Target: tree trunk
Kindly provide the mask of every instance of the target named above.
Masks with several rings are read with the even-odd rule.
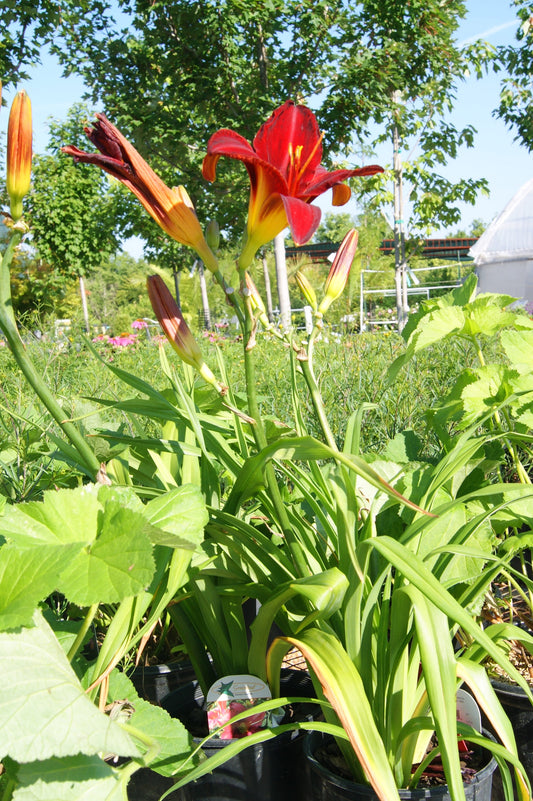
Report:
[[[203,326],[206,330],[211,328],[211,321],[209,304],[205,276],[203,261],[199,261],[199,274],[202,303],[203,313]]]
[[[287,329],[291,327],[291,308],[285,254],[284,234],[282,232],[275,237],[274,242],[275,262],[276,268],[277,286],[280,314],[280,321],[282,328]]]
[[[272,295],[270,278],[267,259],[265,253],[263,252],[262,260],[265,289],[266,303],[267,315],[270,323],[274,322],[272,299]]]
[[[79,275],[79,283],[82,308],[84,320],[85,331],[88,335],[90,333],[88,312],[86,292],[85,289],[84,279],[82,275]]]

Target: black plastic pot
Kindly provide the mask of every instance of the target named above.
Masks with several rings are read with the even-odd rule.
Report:
[[[309,732],[304,740],[303,749],[306,762],[306,784],[307,788],[306,801],[378,801],[378,797],[372,788],[341,777],[332,772],[316,758],[315,753],[327,737],[320,732]],[[467,801],[491,801],[492,779],[497,763],[487,752],[487,765],[477,772],[470,782],[464,785],[465,793]],[[412,790],[399,789],[399,794],[401,801],[421,801],[426,798],[435,801],[452,801],[446,785]]]
[[[303,793],[304,765],[302,747],[304,732],[293,731],[285,733],[264,743],[252,745],[210,773],[176,791],[172,797],[174,801],[306,801]],[[161,705],[174,717],[178,717],[186,725],[191,716],[203,709],[204,696],[196,681],[178,689],[162,700]],[[314,697],[313,685],[307,672],[295,670],[285,670],[281,680],[281,695],[292,696]],[[208,758],[226,747],[232,741],[211,739],[202,749]],[[297,711],[310,719],[320,710],[317,704],[302,705]]]
[[[146,666],[140,666],[134,669],[128,674],[140,697],[159,705],[162,699],[177,688],[195,679],[194,671],[190,662],[183,660],[166,664]]]
[[[519,686],[493,680],[492,685],[505,712],[511,723],[515,737],[519,757],[529,779],[533,784],[533,706],[522,689]],[[501,789],[501,782],[496,780],[495,795],[494,801],[499,801],[503,796]]]

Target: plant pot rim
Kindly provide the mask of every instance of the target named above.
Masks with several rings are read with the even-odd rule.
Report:
[[[307,733],[303,743],[304,755],[314,767],[334,785],[345,790],[354,792],[354,798],[359,798],[357,794],[361,788],[370,794],[374,793],[373,788],[369,785],[359,783],[353,780],[344,778],[336,774],[320,762],[315,756],[313,749],[318,738],[324,739],[323,733],[312,731]],[[437,785],[433,787],[420,787],[412,789],[398,788],[400,799],[411,799],[438,798],[449,794],[448,785]],[[491,754],[488,763],[478,770],[464,786],[468,787],[481,783],[497,769],[497,762]],[[488,731],[483,728],[483,733],[487,738],[494,739]],[[329,738],[331,734],[324,737]]]

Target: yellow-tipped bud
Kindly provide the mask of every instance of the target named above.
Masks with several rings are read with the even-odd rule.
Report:
[[[329,307],[342,293],[346,286],[358,243],[358,233],[355,229],[351,229],[344,238],[339,249],[336,254],[327,278],[324,289],[325,295],[318,308],[318,312],[324,314]]]
[[[24,90],[18,92],[14,99],[11,107],[8,125],[7,152],[7,177],[6,186],[10,201],[10,210],[13,220],[17,221],[23,214],[22,200],[29,190],[31,179],[32,142],[32,124],[31,101]]]
[[[204,379],[219,391],[224,391],[204,360],[199,346],[187,325],[179,308],[163,280],[157,275],[152,275],[147,278],[148,295],[155,315],[159,322],[167,339],[183,361],[197,369]]]
[[[218,222],[215,220],[211,220],[208,224],[206,228],[205,236],[207,243],[213,252],[216,254],[219,249],[220,243],[220,230]]]
[[[258,311],[262,313],[266,313],[266,309],[260,294],[256,287],[254,282],[249,273],[246,273],[246,286],[248,290],[253,309]]]
[[[266,329],[271,328],[271,324],[268,318],[265,305],[257,288],[250,275],[246,272],[246,287],[249,293],[250,300],[253,310],[258,312],[258,317],[262,324]]]
[[[296,280],[300,290],[304,298],[315,313],[317,310],[317,300],[315,292],[311,284],[305,275],[301,272],[297,270],[296,276]]]

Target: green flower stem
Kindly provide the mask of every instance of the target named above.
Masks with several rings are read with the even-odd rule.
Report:
[[[309,358],[309,353],[297,356],[307,385],[311,396],[312,404],[326,442],[332,450],[338,451],[338,447],[327,417],[326,411],[320,391],[312,368],[312,363]]]
[[[1,801],[11,801],[14,792],[16,788],[16,783],[14,779],[8,779],[5,784],[1,797]]]
[[[268,444],[257,399],[255,367],[255,360],[253,352],[253,347],[249,347],[253,335],[254,319],[249,296],[244,295],[245,317],[243,329],[245,377],[248,406],[248,413],[253,420],[252,431],[258,450],[262,450]],[[300,576],[309,575],[309,569],[300,543],[294,533],[282,499],[272,463],[269,461],[265,468],[265,477],[268,490],[295,566]],[[241,283],[241,287],[245,286],[243,273]]]
[[[217,272],[213,273],[215,279],[223,291],[228,303],[235,311],[241,325],[244,329],[244,324],[245,320],[244,315],[239,303],[237,295],[234,291],[230,291],[230,288],[226,282],[224,277],[219,269]]]
[[[72,645],[68,652],[67,657],[70,662],[72,662],[81,647],[85,637],[91,625],[99,607],[98,603],[89,607],[82,624]]]
[[[318,336],[322,330],[322,314],[319,318],[316,314],[315,317],[315,324],[309,337],[307,348],[307,356],[311,371],[313,371],[314,345]]]
[[[498,430],[503,436],[503,440],[509,451],[519,479],[520,483],[527,484],[532,484],[531,480],[519,457],[518,452],[515,446],[505,435],[505,431],[502,424],[502,417],[496,409],[493,413],[493,418]],[[473,342],[476,350],[476,354],[479,362],[483,368],[486,364],[481,347],[476,337],[472,337]],[[508,417],[507,422],[509,423]]]
[[[10,283],[10,267],[15,250],[22,240],[23,235],[23,231],[15,229],[11,237],[3,256],[0,271],[0,302],[2,309],[2,315],[4,315],[16,326],[15,319],[12,303]]]
[[[22,237],[22,233],[16,229],[2,259],[0,270],[0,329],[6,338],[11,351],[18,365],[29,384],[77,451],[88,474],[94,479],[101,467],[92,450],[78,429],[65,418],[65,413],[35,367],[27,352],[18,330],[13,311],[11,295],[9,270],[14,251]]]

